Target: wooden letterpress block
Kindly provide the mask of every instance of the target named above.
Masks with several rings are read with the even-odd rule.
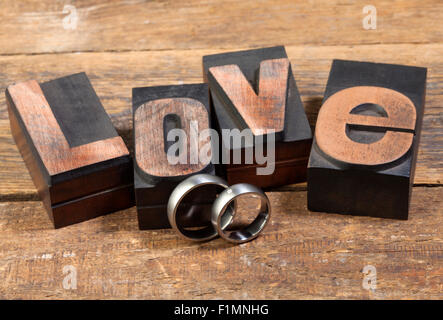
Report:
[[[221,174],[226,176],[229,183],[247,182],[262,187],[270,187],[306,181],[306,170],[312,139],[312,135],[293,75],[291,65],[283,46],[203,56],[203,69],[205,80],[209,85],[211,92],[211,97],[215,126],[220,133],[224,130],[239,130],[250,129],[254,137],[253,141],[244,139],[237,146],[226,139],[221,142],[220,155],[228,154],[230,159],[229,165],[220,160],[224,165]],[[257,168],[265,166],[257,160],[255,151],[258,145],[262,144],[266,153],[267,142],[272,136],[275,141],[275,157],[273,161],[275,168],[274,173],[265,175],[257,174]],[[241,153],[241,163],[234,164],[232,160],[236,151]],[[244,155],[252,150],[254,156],[252,161],[248,161]],[[262,140],[255,140],[259,136]]]
[[[166,208],[169,197],[176,185],[191,175],[198,173],[215,174],[214,166],[210,161],[212,155],[211,140],[203,138],[199,140],[199,134],[204,130],[210,129],[209,96],[207,84],[192,84],[186,85],[133,88],[133,118],[135,150],[134,163],[134,177],[136,201],[139,225],[140,229],[170,228]],[[183,201],[179,209],[184,211],[178,215],[183,219],[180,223],[186,226],[194,226],[210,222],[210,209],[217,191],[211,187],[204,187],[190,193]],[[173,142],[168,137],[176,129],[181,129],[184,136],[173,136]],[[209,161],[205,162],[198,154],[206,151]],[[178,148],[168,156],[168,150],[174,146]]]
[[[84,72],[40,84],[33,80],[12,85],[7,88],[6,97],[12,134],[47,211],[56,228],[80,222],[108,213],[133,206],[133,197],[132,160],[122,139],[117,133]]]
[[[308,169],[308,210],[401,219],[407,219],[424,109],[427,70],[423,68],[396,65],[334,60],[327,85],[322,107],[319,112]]]

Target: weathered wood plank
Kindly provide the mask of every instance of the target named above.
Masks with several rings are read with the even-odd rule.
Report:
[[[443,2],[436,0],[375,0],[370,2],[344,0],[292,1],[288,0],[200,1],[107,1],[99,4],[94,0],[73,0],[79,18],[76,30],[66,30],[63,26],[65,2],[20,0],[6,2],[0,0],[0,91],[14,82],[32,79],[43,81],[80,71],[86,71],[119,132],[131,148],[131,87],[202,82],[201,56],[213,53],[284,44],[293,67],[295,76],[311,125],[315,123],[332,59],[336,58],[423,66],[428,68],[427,100],[415,180],[415,184],[436,186],[414,188],[409,221],[399,221],[308,212],[306,208],[306,184],[280,188],[291,192],[269,192],[274,211],[272,222],[257,240],[240,246],[232,246],[219,239],[205,244],[196,244],[181,240],[172,230],[138,231],[135,208],[55,231],[40,201],[10,202],[4,201],[37,200],[37,194],[11,136],[4,95],[0,93],[0,202],[0,264],[0,298],[189,298],[255,298],[264,299],[287,298],[420,298],[443,299],[443,251],[442,188],[443,143],[442,123],[443,69],[441,64],[443,31],[440,21],[443,14]],[[377,30],[363,30],[363,6],[373,4],[378,12]],[[368,291],[362,288],[363,268],[371,264],[377,269],[377,290]],[[77,290],[64,290],[62,283],[64,266],[77,268]]]
[[[378,0],[368,1],[334,0],[301,1],[285,0],[259,1],[254,0],[230,1],[209,0],[202,2],[198,0],[184,1],[107,1],[99,4],[93,0],[83,0],[64,2],[20,0],[0,3],[0,54],[67,52],[82,51],[114,51],[212,48],[216,47],[231,48],[243,47],[246,42],[249,48],[284,43],[288,45],[333,45],[442,42],[443,30],[440,26],[443,4],[437,0]],[[377,9],[377,30],[367,30],[363,29],[364,8],[369,3]],[[67,6],[64,14],[65,5],[73,5],[76,9],[75,15]]]
[[[203,55],[219,52],[223,50],[213,50],[142,52],[62,54],[51,55],[13,56],[0,57],[0,88],[2,92],[9,84],[28,79],[49,80],[78,71],[86,71],[104,106],[113,116],[113,122],[128,142],[131,136],[131,87],[202,82],[201,60]],[[293,67],[295,76],[311,125],[315,124],[317,113],[321,103],[331,63],[333,58],[361,60],[422,66],[428,68],[427,98],[415,180],[415,184],[441,184],[443,180],[442,166],[443,160],[442,106],[443,94],[443,69],[441,63],[443,52],[443,44],[429,44],[425,45],[406,44],[402,45],[338,46],[290,46],[286,48]],[[22,160],[13,142],[10,132],[5,100],[3,93],[0,100],[0,199],[37,199],[35,190]]]
[[[361,298],[365,299],[396,298],[443,298],[443,252],[442,187],[414,187],[410,220],[404,221],[307,212],[306,206],[306,192],[268,192],[274,210],[272,221],[262,235],[252,242],[235,247],[219,239],[199,245],[182,239],[172,230],[138,231],[135,208],[54,231],[40,202],[4,202],[0,204],[0,298],[177,298],[181,299],[204,298],[255,298],[259,299],[294,298]],[[362,288],[363,268],[367,265],[375,265],[377,273],[377,289],[369,291]],[[69,264],[77,269],[77,290],[63,289],[63,268]]]

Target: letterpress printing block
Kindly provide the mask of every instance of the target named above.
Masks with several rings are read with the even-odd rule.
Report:
[[[401,219],[407,219],[424,109],[426,82],[426,68],[350,61],[334,60],[327,85],[322,107],[319,112],[315,132],[315,136],[308,167],[308,208],[313,211],[318,211]]]
[[[12,135],[24,160],[45,207],[56,228],[69,225],[132,206],[134,202],[133,195],[132,160],[125,144],[114,128],[109,117],[100,102],[85,73],[79,73],[40,84],[33,80],[12,85],[7,88],[6,95]]]
[[[177,184],[191,175],[198,173],[215,174],[214,166],[211,162],[212,152],[210,136],[202,137],[201,133],[210,130],[209,94],[207,84],[192,84],[186,85],[133,88],[133,116],[135,149],[134,166],[135,191],[139,225],[140,229],[170,228],[167,216],[166,207],[170,195]],[[203,191],[193,192],[186,197],[181,205],[181,224],[192,226],[210,223],[210,209],[217,191],[212,187],[208,187]]]
[[[262,187],[270,187],[305,181],[307,164],[312,140],[312,135],[293,75],[292,67],[283,46],[203,56],[203,68],[205,81],[209,84],[215,125],[222,139],[220,150],[220,173],[226,176],[229,183],[247,182]],[[241,155],[240,160],[235,163],[236,154]],[[231,132],[231,138],[223,134],[223,132]],[[274,149],[269,143],[272,139],[275,143]],[[240,138],[237,142],[235,136]],[[272,170],[261,170],[265,168]]]

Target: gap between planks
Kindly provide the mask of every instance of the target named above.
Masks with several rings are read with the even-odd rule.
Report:
[[[0,194],[0,202],[19,202],[36,201],[40,201],[37,192],[33,193],[18,193],[6,194],[4,195]],[[306,192],[307,188],[306,184],[302,185],[290,185],[277,188],[270,190],[264,190],[268,193],[277,192]],[[443,187],[443,184],[414,184],[412,188],[436,188]]]
[[[174,52],[207,51],[216,51],[225,52],[256,49],[275,46],[276,44],[271,43],[268,45],[263,45],[244,47],[211,47],[179,48],[139,49],[95,50],[78,50],[58,51],[48,51],[29,53],[24,52],[12,53],[0,53],[0,57],[12,57],[50,55],[77,54],[92,53],[102,54],[103,53],[136,53],[159,52],[167,52],[169,51]],[[435,42],[420,42],[416,41],[406,42],[384,42],[377,41],[370,43],[360,43],[329,45],[331,44],[308,44],[307,47],[319,47],[323,48],[330,47],[352,47],[357,46],[361,47],[378,45],[389,46],[414,45],[418,46],[437,45],[443,45],[443,41]],[[301,45],[288,43],[282,43],[281,45],[288,47],[296,46],[297,47],[302,47]]]

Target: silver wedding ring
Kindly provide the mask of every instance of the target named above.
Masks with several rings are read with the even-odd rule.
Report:
[[[252,185],[243,183],[229,187],[219,194],[212,207],[212,212],[211,221],[219,236],[228,241],[234,243],[243,243],[254,239],[259,235],[269,221],[271,213],[271,208],[269,200],[265,193],[258,188]],[[243,195],[251,195],[260,198],[260,207],[258,215],[251,224],[244,228],[239,230],[231,231],[226,230],[227,226],[232,222],[234,212],[231,207],[237,198]]]
[[[269,200],[265,193],[258,188],[252,185],[244,183],[234,185],[230,187],[224,179],[208,174],[198,174],[190,177],[178,184],[171,194],[167,206],[167,212],[169,221],[172,227],[184,238],[195,241],[207,241],[219,236],[228,241],[234,243],[243,243],[252,240],[258,236],[269,221],[271,213],[271,208]],[[217,196],[212,206],[211,213],[211,224],[200,229],[194,230],[187,229],[177,223],[178,209],[183,199],[192,191],[197,188],[206,185],[215,185],[226,189]],[[237,198],[244,195],[251,195],[260,199],[260,206],[258,215],[249,225],[241,229],[232,231],[227,229],[232,222],[236,213],[237,207]]]
[[[201,229],[193,230],[185,229],[184,227],[177,224],[177,220],[178,208],[181,202],[192,190],[205,185],[216,185],[225,188],[230,188],[226,181],[216,176],[208,174],[198,174],[190,177],[178,184],[171,194],[167,206],[167,212],[169,221],[172,227],[182,236],[187,239],[195,241],[206,241],[215,238],[218,234],[216,229],[211,224]],[[233,217],[235,213],[235,204],[229,208],[229,216]],[[228,224],[231,223],[232,218],[226,218],[224,222]]]

